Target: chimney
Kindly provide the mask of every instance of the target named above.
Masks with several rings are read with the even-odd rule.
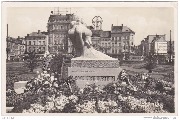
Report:
[[[40,34],[40,30],[38,30],[38,34]]]
[[[113,27],[113,24],[112,25]]]
[[[122,23],[122,27],[123,29],[123,25]]]
[[[18,39],[20,39],[20,36],[18,36]]]
[[[27,34],[27,37],[29,37],[29,34]]]

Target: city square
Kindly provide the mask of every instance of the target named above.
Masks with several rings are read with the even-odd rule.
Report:
[[[12,8],[8,8],[8,15],[6,45],[6,112],[9,113],[175,113],[175,47],[173,20],[173,8],[162,8],[162,11],[157,8],[91,8],[87,9],[79,8],[47,8],[47,10],[42,12],[43,8]],[[38,10],[35,16],[29,15],[24,13],[28,20],[27,21],[42,19],[37,26],[44,25],[41,29],[27,33],[22,33],[20,37],[19,33],[33,29],[33,25],[25,30],[20,29],[16,32],[12,24],[15,20],[18,26],[18,20],[15,19],[19,14],[13,15],[24,9],[25,12]],[[117,17],[118,11],[127,11],[124,15]],[[92,13],[89,18],[84,13],[91,9]],[[133,23],[132,18],[140,20],[141,23]],[[148,16],[152,15],[152,18],[149,18],[145,15],[146,11],[151,11]],[[110,15],[116,20],[109,20],[106,14]],[[134,11],[138,12],[131,18],[127,17],[133,15]],[[40,23],[41,21],[45,21],[45,25]],[[170,17],[164,17],[167,13]],[[14,20],[9,19],[14,16]],[[155,24],[152,27],[150,23]],[[138,24],[144,24],[139,27]],[[20,19],[20,23],[23,23]],[[44,17],[46,14],[47,18]]]

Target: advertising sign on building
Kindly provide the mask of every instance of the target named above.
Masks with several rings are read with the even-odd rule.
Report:
[[[156,53],[159,54],[167,54],[167,42],[156,42],[155,48],[156,46],[155,50],[156,48]]]

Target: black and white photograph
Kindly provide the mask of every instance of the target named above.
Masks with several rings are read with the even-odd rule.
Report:
[[[168,114],[177,115],[177,33],[177,2],[149,2],[142,4],[138,2],[57,2],[2,2],[2,53],[3,54],[2,61],[2,85],[1,89],[3,98],[1,108],[4,114],[8,115],[12,114],[25,115],[31,114],[38,115],[57,113],[59,115],[68,113],[80,115],[104,115],[118,115],[139,113],[144,114],[160,114],[164,115]]]

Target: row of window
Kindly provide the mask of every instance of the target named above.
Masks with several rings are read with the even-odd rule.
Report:
[[[29,43],[28,45],[46,45],[45,42],[46,41],[38,41],[38,44],[37,41],[29,41],[28,43],[28,40],[26,44]]]
[[[50,22],[69,22],[71,20],[65,19],[54,19],[50,20]]]
[[[101,43],[101,45],[107,47],[107,46],[111,46],[111,45],[110,41],[109,43]],[[129,41],[124,42],[126,41],[123,42],[124,45],[129,45]],[[117,47],[117,42],[114,43],[112,43],[112,47],[116,46],[115,45],[115,43]],[[120,43],[119,42],[119,46],[123,45]],[[131,42],[131,45],[133,45],[133,42]]]
[[[112,54],[116,54],[121,53],[121,52],[120,48],[119,50],[115,49],[112,49]]]
[[[70,29],[70,24],[69,26],[65,25],[52,25],[54,26],[50,26],[49,29],[54,30],[66,30]]]
[[[55,33],[54,38],[64,38],[68,36],[65,34],[56,34]]]
[[[45,51],[45,47],[29,47],[29,51],[35,50],[36,51]]]
[[[63,41],[61,40],[54,40],[54,44],[56,45],[59,44],[63,44]]]
[[[41,37],[34,36],[36,37],[28,37],[29,40],[45,40],[47,38],[43,36],[43,38],[41,35]]]
[[[129,40],[130,36],[122,36],[120,37],[112,37],[112,40],[125,40],[123,39]],[[133,37],[132,38],[133,40]]]

